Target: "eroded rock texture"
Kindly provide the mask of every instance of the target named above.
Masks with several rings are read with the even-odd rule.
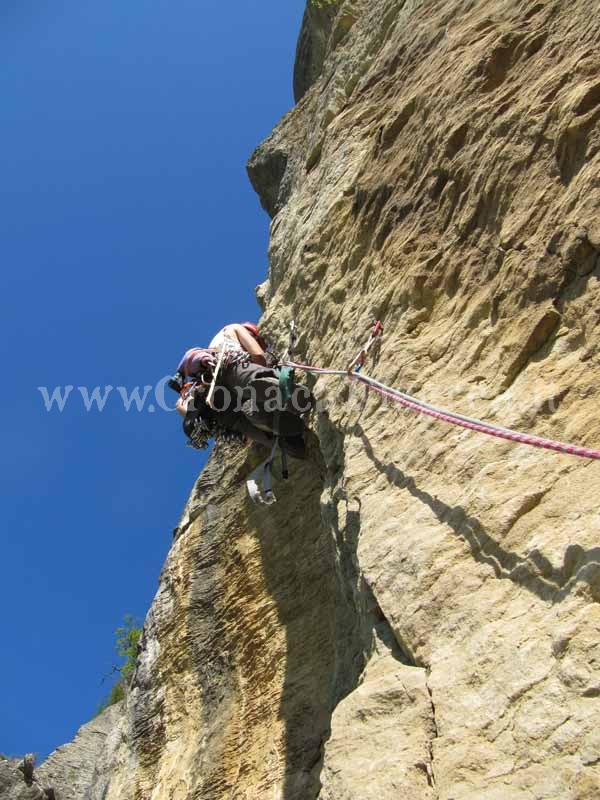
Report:
[[[419,800],[591,800],[600,797],[600,571],[599,464],[494,440],[388,407],[378,397],[349,392],[342,382],[321,380],[313,391],[330,405],[313,416],[308,461],[294,464],[292,481],[276,485],[280,503],[270,509],[250,507],[242,481],[260,456],[250,450],[226,458],[217,452],[198,481],[177,532],[146,627],[125,726],[111,738],[92,800],[384,800],[406,796]],[[301,101],[252,157],[248,171],[272,220],[269,277],[260,290],[266,332],[284,350],[286,322],[294,318],[301,332],[300,354],[309,363],[343,366],[363,342],[374,317],[384,320],[385,344],[368,368],[375,376],[432,402],[500,424],[587,445],[600,445],[599,382],[600,19],[596,0],[479,0],[348,0],[318,30],[318,67],[299,64]]]

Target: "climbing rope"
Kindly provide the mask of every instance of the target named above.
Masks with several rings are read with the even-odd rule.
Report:
[[[328,369],[292,362],[284,362],[284,365],[303,372],[320,375],[339,376],[365,385],[379,394],[408,409],[460,427],[510,441],[580,457],[600,460],[600,450],[582,447],[536,436],[493,425],[446,409],[439,408],[386,385],[372,378],[355,371]]]

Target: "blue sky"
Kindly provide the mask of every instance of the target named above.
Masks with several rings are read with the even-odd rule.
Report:
[[[103,411],[86,411],[77,387],[153,385],[175,366],[186,347],[204,343],[224,322],[258,317],[253,291],[267,271],[268,221],[247,179],[244,165],[251,151],[293,104],[291,85],[295,46],[304,5],[303,0],[257,0],[226,5],[216,0],[103,0],[5,0],[0,13],[0,256],[0,344],[3,367],[0,464],[2,525],[0,559],[3,655],[0,659],[0,752],[14,755],[34,750],[43,755],[67,740],[91,717],[108,686],[100,683],[113,661],[114,630],[127,612],[142,619],[153,597],[172,532],[202,462],[199,455],[186,447],[178,418],[164,411],[127,412],[114,388]],[[54,387],[75,386],[63,409],[47,411],[38,386]]]

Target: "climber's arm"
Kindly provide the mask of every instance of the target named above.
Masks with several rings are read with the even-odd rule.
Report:
[[[266,366],[265,352],[251,334],[241,325],[234,325],[231,326],[243,349],[250,354],[251,359],[253,363]]]

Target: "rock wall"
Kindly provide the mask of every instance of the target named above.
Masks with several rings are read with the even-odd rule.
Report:
[[[395,2],[345,3],[338,12],[321,78],[253,156],[249,172],[260,195],[274,197],[269,279],[260,289],[267,329],[276,337],[292,316],[304,333],[300,348],[305,362],[342,367],[365,338],[372,318],[386,324],[385,344],[371,369],[375,376],[430,401],[504,425],[585,444],[600,443],[597,409],[599,268],[600,22],[594,2]],[[424,680],[402,681],[402,670],[391,663],[381,677],[368,666],[357,689],[336,706],[324,751],[323,798],[395,797],[408,788],[419,798],[600,798],[600,738],[593,722],[599,708],[600,524],[596,503],[600,470],[597,464],[499,442],[386,407],[376,396],[348,405],[343,388],[319,384],[315,392],[330,394],[330,411],[314,420],[326,466],[323,512],[342,552],[351,540],[358,571],[410,663],[425,670]],[[287,165],[276,187],[263,181],[275,152]],[[431,698],[430,718],[423,701],[424,684]],[[404,722],[405,706],[421,722]],[[419,786],[415,770],[429,779]],[[429,760],[421,753],[428,736]]]
[[[81,728],[72,742],[59,748],[50,755],[36,772],[36,776],[42,785],[51,786],[56,789],[58,800],[82,800],[101,779],[102,773],[100,766],[103,755],[110,746],[115,734],[123,723],[123,703],[117,703],[107,709],[89,723]]]
[[[322,405],[312,418],[308,461],[294,463],[291,481],[277,483],[278,505],[268,508],[250,506],[243,481],[260,457],[256,451],[215,452],[193,492],[175,536],[145,628],[125,721],[109,738],[89,800],[394,800],[408,793],[416,800],[592,800],[600,797],[600,608],[600,464],[491,439],[389,407],[377,397],[349,391],[344,382],[308,379]],[[598,447],[600,201],[600,18],[593,0],[369,0],[347,0],[332,14],[307,12],[296,71],[299,103],[252,156],[248,173],[272,219],[269,277],[258,290],[267,334],[284,350],[287,321],[294,318],[301,332],[299,351],[306,362],[343,367],[364,341],[374,317],[385,322],[385,342],[368,368],[377,378],[436,403],[498,424]]]
[[[294,70],[294,95],[297,103],[320,76],[329,48],[329,38],[333,22],[337,15],[337,4],[333,2],[324,2],[318,5],[314,3],[307,3],[298,40]]]
[[[23,764],[22,760],[0,758],[0,800],[84,800],[89,794],[93,785],[97,786],[103,777],[101,765],[113,737],[123,721],[123,703],[118,703],[110,707],[87,724],[81,727],[73,741],[60,747],[49,756],[40,767],[34,770],[33,779],[26,783],[24,773],[20,768]],[[48,792],[49,788],[54,794]]]

